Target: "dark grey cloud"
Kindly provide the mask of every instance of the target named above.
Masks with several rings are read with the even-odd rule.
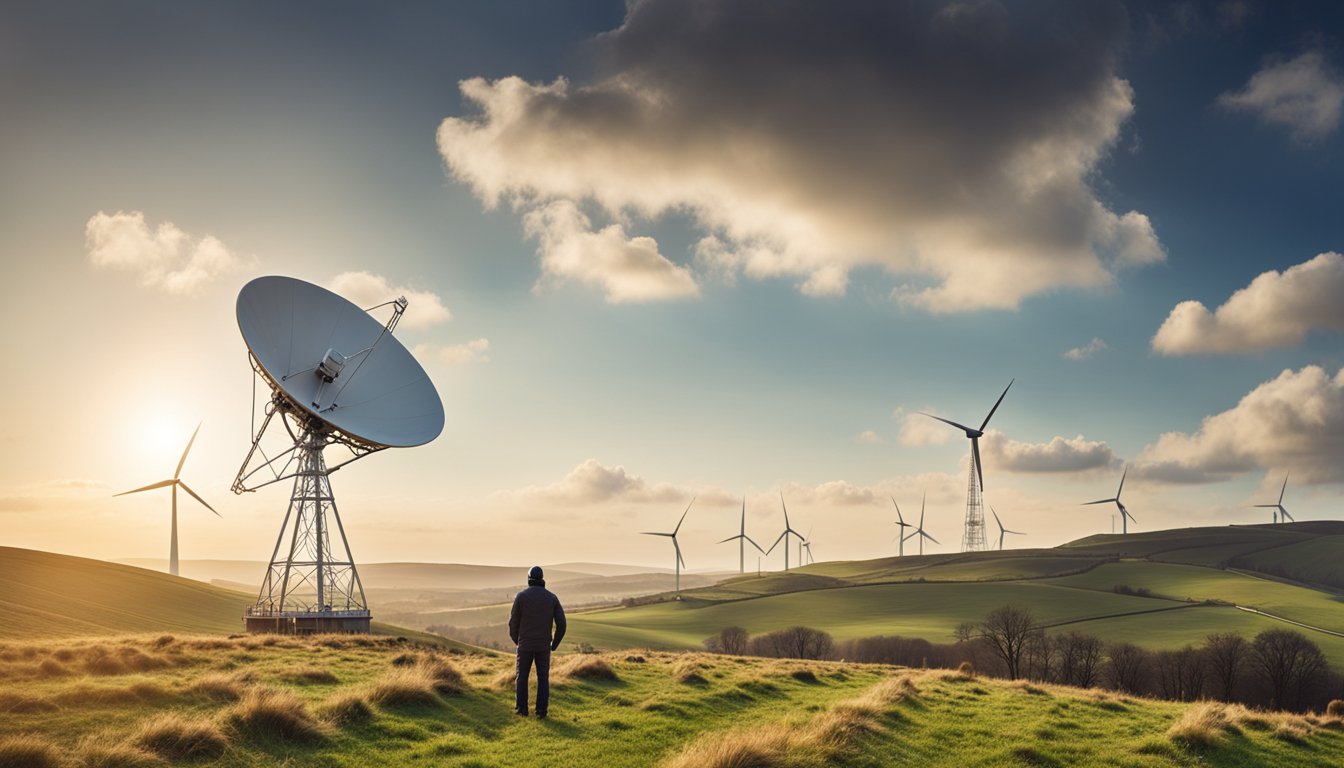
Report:
[[[1110,281],[1118,269],[1165,258],[1146,216],[1110,211],[1093,193],[1088,181],[1133,109],[1132,91],[1115,69],[1126,26],[1124,9],[1113,3],[881,2],[681,2],[646,0],[631,4],[623,25],[590,43],[600,74],[590,82],[535,84],[516,78],[465,80],[462,94],[479,112],[442,121],[437,140],[448,170],[491,206],[505,200],[530,211],[555,200],[594,205],[619,220],[688,211],[702,234],[694,255],[701,273],[794,278],[808,294],[840,294],[855,268],[877,265],[893,275],[898,298],[936,311],[1015,306],[1027,296],[1063,286],[1094,286]],[[593,265],[568,265],[576,279],[594,283]]]

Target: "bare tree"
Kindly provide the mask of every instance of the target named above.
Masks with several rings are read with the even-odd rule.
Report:
[[[785,658],[818,659],[829,657],[834,645],[832,637],[826,632],[803,626],[795,626],[752,638],[749,645],[753,655]]]
[[[747,629],[739,626],[730,626],[721,630],[718,636],[718,642],[722,653],[733,655],[742,655],[746,652],[748,637]]]
[[[1052,681],[1056,671],[1057,647],[1051,637],[1047,635],[1043,629],[1035,629],[1028,637],[1025,650],[1026,675],[1031,679],[1043,681]]]
[[[1093,636],[1076,631],[1054,636],[1059,650],[1059,682],[1078,687],[1091,687],[1095,685],[1103,653],[1103,646],[1101,640]]]
[[[1244,638],[1234,633],[1210,634],[1206,639],[1203,649],[1204,659],[1215,695],[1222,701],[1232,701],[1245,663],[1249,648],[1248,644]]]
[[[981,636],[989,642],[990,647],[1005,665],[1010,679],[1018,679],[1021,663],[1027,641],[1035,626],[1033,616],[1027,608],[1014,605],[1007,605],[993,610],[980,625]]]
[[[1153,655],[1153,664],[1159,692],[1163,698],[1179,701],[1192,701],[1202,697],[1204,686],[1204,670],[1202,655],[1190,645],[1178,650],[1159,651]]]
[[[1104,671],[1109,687],[1132,694],[1139,694],[1145,690],[1150,660],[1149,655],[1145,650],[1132,643],[1112,643],[1108,649],[1108,661]]]
[[[1299,706],[1314,682],[1328,671],[1328,666],[1318,646],[1296,631],[1285,629],[1271,629],[1260,632],[1252,641],[1249,658],[1251,668],[1270,690],[1272,708],[1282,709]]]

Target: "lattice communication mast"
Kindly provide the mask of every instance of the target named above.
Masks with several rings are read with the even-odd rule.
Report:
[[[247,631],[288,633],[369,632],[371,614],[335,501],[329,475],[352,461],[389,447],[411,447],[433,441],[443,429],[444,415],[440,398],[424,370],[392,334],[408,304],[404,297],[366,310],[323,288],[288,277],[268,276],[250,281],[238,295],[237,316],[255,377],[266,383],[272,394],[264,409],[264,417],[231,489],[240,494],[292,478],[292,495],[255,604],[244,612]],[[278,448],[264,448],[263,440],[276,420],[283,426]],[[335,465],[327,465],[327,448],[345,450]],[[390,306],[391,317],[383,324],[369,313]]]

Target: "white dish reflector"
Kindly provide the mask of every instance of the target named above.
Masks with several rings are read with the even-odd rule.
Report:
[[[382,323],[348,300],[319,286],[285,276],[267,276],[254,279],[241,289],[236,308],[241,335],[272,387],[295,407],[319,419],[350,438],[373,446],[410,447],[429,443],[441,433],[444,423],[444,409],[435,387],[419,363]]]

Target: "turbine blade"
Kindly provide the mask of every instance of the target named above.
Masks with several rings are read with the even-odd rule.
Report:
[[[757,550],[763,554],[769,554],[764,550],[752,539],[750,537],[744,536],[745,540],[753,545]]]
[[[1118,502],[1118,498],[1111,498],[1088,502],[1080,504],[1082,505],[1092,505],[1106,503],[1114,502]]]
[[[1280,505],[1279,504],[1278,509],[1281,517],[1286,517],[1290,520],[1295,522],[1295,518],[1290,515],[1285,508]]]
[[[673,536],[678,532],[681,525],[695,500],[696,497],[693,497],[690,503],[684,512],[676,527],[674,529]]]
[[[198,423],[198,425],[187,445],[177,465],[173,478],[177,479],[180,475],[182,469],[186,458],[195,440],[202,423]]]
[[[921,531],[924,521],[925,513],[926,491],[922,497],[921,505],[920,522],[918,528]]]
[[[1117,491],[1117,499],[1120,497],[1127,474],[1127,466],[1126,464],[1119,487]]]
[[[920,534],[937,544],[942,544],[938,540],[925,532],[924,533],[921,529]]]
[[[981,491],[983,492],[984,488],[983,477],[983,470],[978,443],[978,438],[972,438],[972,443],[973,455],[975,463]]]
[[[1286,489],[1286,485],[1288,481],[1288,474],[1286,474],[1285,479],[1283,485],[1281,489],[1281,493],[1278,501],[1281,505]]]
[[[899,506],[896,502],[893,495],[891,498],[898,514],[899,525],[904,525],[903,517],[899,508]]]
[[[669,537],[674,535],[669,533],[653,532],[639,532],[643,535],[651,535]]]
[[[983,431],[1006,395],[1007,392],[1015,381],[1014,377],[1010,382],[998,399],[980,427],[980,431]]]
[[[786,531],[789,530],[789,523],[787,513],[787,507],[785,503],[783,495],[781,490],[780,496],[781,498],[781,503],[786,521]]]
[[[114,495],[114,497],[171,486],[178,481],[170,479],[158,482],[150,485]]]
[[[190,495],[212,512],[219,517],[223,517],[217,511],[206,502],[188,486],[183,482],[179,480],[177,484]]]
[[[782,533],[765,553],[768,556],[773,550],[786,535],[786,533]]]
[[[1005,530],[1001,523],[1001,522],[992,506],[990,507],[993,516],[996,521],[996,524],[1001,531],[1001,532]]]
[[[942,422],[960,429],[968,434],[974,431],[973,429],[953,421],[924,412],[917,412],[930,417]]]
[[[736,535],[725,539],[716,543],[725,543],[745,537],[740,535]]]
[[[1277,504],[1258,504],[1252,506],[1259,508],[1277,508],[1280,506]]]
[[[685,566],[684,560],[680,549],[676,539],[673,538],[674,547],[678,563],[684,568]]]

